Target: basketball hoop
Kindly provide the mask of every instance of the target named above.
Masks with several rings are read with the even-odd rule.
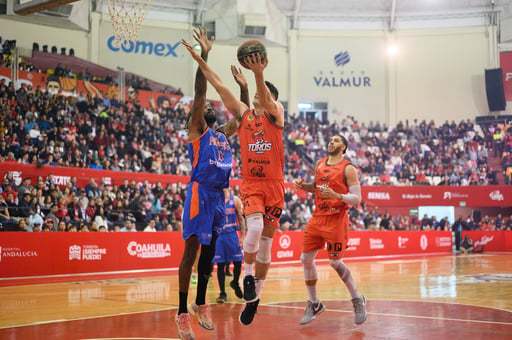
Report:
[[[126,48],[130,47],[130,42],[135,42],[137,39],[140,27],[148,11],[151,6],[152,0],[106,0],[113,27],[115,39],[114,44],[118,47],[122,46]]]

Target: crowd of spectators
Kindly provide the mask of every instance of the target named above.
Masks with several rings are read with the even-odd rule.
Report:
[[[0,161],[49,166],[58,166],[166,174],[189,175],[191,168],[187,153],[186,104],[180,103],[174,106],[161,104],[151,107],[142,107],[134,87],[125,102],[80,94],[76,97],[28,86],[18,88],[2,79],[0,83]],[[285,125],[285,181],[291,181],[301,177],[311,181],[314,171],[314,165],[325,153],[327,142],[333,134],[342,133],[349,141],[346,155],[359,168],[362,185],[478,185],[497,184],[497,169],[489,168],[490,149],[503,159],[503,165],[512,164],[511,150],[512,142],[509,129],[494,126],[483,129],[468,119],[457,124],[453,121],[437,126],[434,121],[418,120],[400,122],[392,128],[378,122],[361,123],[353,117],[348,116],[340,122],[330,122],[289,115]],[[79,198],[96,207],[93,215],[77,221],[65,218],[66,228],[75,225],[80,230],[82,223],[94,230],[95,214],[102,210],[107,222],[102,224],[107,230],[119,225],[116,210],[122,201],[122,223],[133,220],[140,231],[153,217],[157,215],[156,230],[179,229],[179,224],[155,211],[152,206],[156,196],[165,215],[174,216],[179,207],[175,200],[177,191],[182,203],[184,188],[180,183],[155,193],[148,182],[138,188],[135,182],[129,191],[97,184],[102,188],[88,200],[90,192],[85,188],[60,188],[42,177],[29,192],[34,212],[40,213],[44,219],[52,205],[61,205],[60,211]],[[287,190],[287,204],[284,217],[291,216],[291,229],[302,229],[313,208],[312,199],[298,200]],[[357,225],[371,230],[379,219],[364,209],[358,208],[351,215]],[[233,178],[240,178],[240,149],[238,135],[230,140],[235,155]],[[25,207],[12,206],[12,213],[6,221],[0,214],[0,221],[9,224],[23,220],[23,214],[29,214]],[[415,223],[401,223],[401,216],[384,223],[384,228],[414,228]],[[4,205],[24,203],[23,196],[11,198],[4,194],[10,191],[3,186]],[[54,70],[61,76],[74,76],[61,64]],[[80,76],[93,80],[94,76],[90,72]],[[229,113],[220,116],[220,123],[229,118]],[[141,217],[138,211],[154,211]],[[140,210],[144,205],[151,208]],[[497,130],[501,137],[495,137]]]
[[[45,179],[39,177],[36,184],[32,187],[29,178],[25,178],[20,185],[16,186],[11,173],[7,174],[3,181],[0,203],[0,222],[9,230],[20,230],[35,231],[44,230],[93,231],[112,230],[116,231],[155,230],[180,230],[185,186],[179,183],[169,185],[164,189],[159,182],[153,189],[147,181],[141,184],[126,181],[120,186],[106,186],[101,180],[98,184],[93,178],[85,188],[78,188],[75,177],[63,189],[54,183],[51,176]],[[436,218],[424,216],[422,220],[407,215],[394,217],[374,209],[367,209],[364,203],[359,207],[351,208],[350,215],[352,229],[360,230],[449,230],[451,226],[445,218],[438,222]],[[312,199],[300,200],[291,189],[286,189],[286,206],[281,221],[281,230],[303,230],[312,213],[313,208]],[[480,224],[474,224],[469,216],[467,229],[511,230],[512,217],[505,221],[499,216],[495,219],[490,219],[486,216]]]
[[[123,185],[106,186],[102,178],[99,182],[91,178],[88,184],[83,187],[78,187],[76,177],[72,178],[64,187],[55,184],[51,174],[45,178],[38,176],[36,183],[31,183],[31,177],[25,177],[18,186],[12,173],[7,173],[4,178],[0,190],[0,224],[3,230],[8,231],[166,231],[180,231],[182,227],[182,221],[183,201],[186,190],[186,185],[180,183],[170,184],[164,187],[161,182],[152,185],[146,181],[142,183],[125,180]]]
[[[180,183],[169,184],[164,187],[161,182],[154,184],[145,181],[139,184],[134,180],[124,180],[123,185],[106,185],[103,179],[97,180],[91,178],[88,184],[82,187],[77,184],[77,178],[73,177],[65,186],[56,185],[52,175],[45,178],[39,176],[33,184],[31,178],[26,176],[17,186],[16,180],[12,173],[6,173],[0,187],[0,228],[5,231],[181,231],[183,204],[186,192],[186,184]],[[440,218],[424,215],[421,219],[417,216],[401,215],[394,216],[375,207],[368,206],[363,202],[360,206],[350,208],[349,213],[352,230],[451,230],[454,226],[448,221],[448,217]],[[280,222],[280,230],[303,230],[313,211],[313,203],[311,197],[300,199],[292,189],[287,188],[285,195],[285,207]],[[506,219],[499,214],[494,219],[487,216],[477,223],[471,215],[461,221],[462,230],[512,230],[512,215]],[[234,195],[240,194],[237,185],[233,190]]]

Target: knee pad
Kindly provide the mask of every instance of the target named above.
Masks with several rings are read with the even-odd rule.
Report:
[[[254,216],[247,219],[246,223],[247,227],[247,233],[244,240],[243,247],[245,252],[252,254],[258,252],[260,239],[263,231],[263,216]]]
[[[300,258],[303,265],[304,273],[304,277],[305,281],[317,280],[318,276],[315,263],[314,260],[318,251],[314,251],[316,252],[304,252],[301,254],[301,258]]]
[[[341,279],[345,282],[349,279],[351,275],[351,271],[349,269],[343,262],[341,259],[333,260],[331,258],[330,263],[331,267],[334,268],[339,275]]]
[[[271,256],[272,238],[265,237],[261,237],[259,244],[260,244],[258,254],[257,252],[256,259],[258,262],[267,264],[271,262]]]

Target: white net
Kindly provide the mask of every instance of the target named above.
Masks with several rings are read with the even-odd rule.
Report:
[[[114,31],[115,41],[114,40],[115,45],[129,47],[130,43],[137,41],[139,30],[144,18],[151,6],[152,0],[106,0]]]

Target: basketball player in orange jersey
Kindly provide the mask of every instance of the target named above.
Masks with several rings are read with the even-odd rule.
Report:
[[[253,99],[253,109],[238,99],[222,81],[218,75],[206,64],[195,51],[192,45],[183,40],[181,41],[198,64],[206,78],[219,94],[225,106],[236,118],[231,120],[231,128],[238,131],[241,146],[242,168],[241,196],[246,216],[247,234],[244,241],[244,293],[245,307],[240,316],[240,322],[245,325],[250,325],[256,313],[264,283],[271,261],[271,248],[273,236],[279,225],[279,221],[284,203],[284,183],[283,172],[284,166],[283,139],[284,113],[283,107],[278,101],[278,92],[274,85],[264,79],[263,72],[268,65],[268,58],[262,61],[259,55],[252,55],[245,60],[245,65],[253,72],[256,83],[256,92]]]
[[[347,140],[342,135],[333,135],[328,145],[328,156],[317,162],[314,182],[305,183],[303,179],[299,179],[294,182],[294,187],[315,194],[315,209],[312,216],[307,225],[304,235],[301,259],[304,270],[304,277],[309,297],[304,315],[299,324],[306,324],[314,320],[319,314],[325,310],[325,306],[318,300],[316,285],[318,277],[314,260],[319,250],[323,248],[327,242],[330,264],[344,283],[351,295],[355,314],[354,322],[358,325],[364,323],[367,317],[366,308],[366,300],[364,296],[359,294],[350,270],[342,260],[348,242],[349,222],[347,211],[349,205],[358,205],[361,200],[361,189],[356,169],[344,156],[347,146]]]

